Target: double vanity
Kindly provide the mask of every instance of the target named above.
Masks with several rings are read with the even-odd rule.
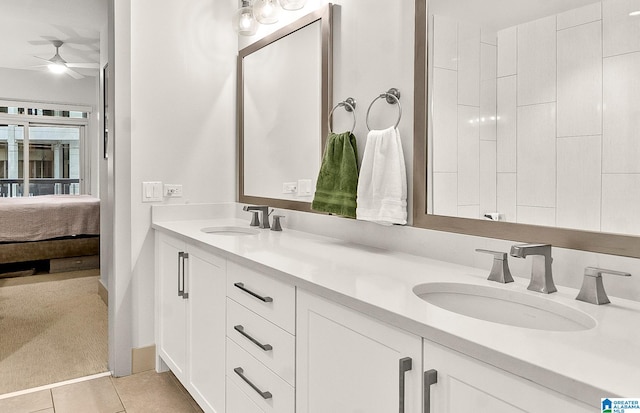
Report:
[[[283,232],[249,226],[249,215],[233,204],[222,207],[191,205],[153,207],[153,227],[156,231],[156,324],[157,370],[171,370],[205,411],[235,413],[264,412],[387,412],[544,411],[593,412],[604,397],[640,397],[640,329],[640,303],[612,297],[609,305],[596,305],[575,299],[579,291],[561,286],[551,295],[527,290],[528,280],[516,276],[514,282],[503,284],[487,280],[488,271],[403,253],[379,249],[285,228]]]

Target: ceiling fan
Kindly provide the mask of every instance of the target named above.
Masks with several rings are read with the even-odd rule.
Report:
[[[65,42],[58,40],[54,40],[50,42],[55,47],[56,51],[55,55],[49,59],[42,58],[37,56],[33,56],[39,59],[48,62],[45,66],[51,71],[55,73],[65,73],[74,78],[75,79],[83,79],[85,76],[72,69],[73,68],[99,69],[99,65],[96,63],[72,63],[68,62],[61,57],[59,53],[59,49]]]

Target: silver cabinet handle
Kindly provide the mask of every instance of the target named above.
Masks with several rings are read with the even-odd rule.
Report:
[[[412,360],[410,357],[406,357],[399,360],[399,413],[405,413],[405,372],[412,370]]]
[[[248,294],[258,299],[263,302],[271,302],[274,300],[270,297],[264,297],[248,289],[244,286],[244,283],[238,282],[233,284],[235,285],[234,286],[238,288]]]
[[[185,260],[189,258],[189,254],[185,252],[179,252],[178,257],[179,266],[178,271],[178,296],[188,300],[189,296],[188,292],[185,292]]]
[[[433,369],[424,372],[424,406],[423,413],[430,413],[431,401],[431,397],[430,390],[432,385],[437,383],[437,371]]]
[[[272,394],[271,393],[267,391],[263,392],[244,375],[244,370],[240,367],[236,367],[235,369],[234,367],[234,372],[239,376],[254,390],[264,399],[268,399],[272,398]]]
[[[241,325],[237,325],[233,328],[237,331],[242,335],[253,343],[264,351],[269,351],[273,349],[273,347],[269,344],[263,344],[261,343],[257,340],[244,331],[244,327]]]
[[[182,292],[181,281],[181,268],[183,256],[184,252],[180,251],[182,252],[178,252],[178,257],[177,274],[178,284],[177,293],[179,297],[182,297],[183,291]]]

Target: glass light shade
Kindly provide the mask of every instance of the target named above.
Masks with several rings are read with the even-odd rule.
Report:
[[[276,23],[279,19],[280,14],[282,10],[278,0],[256,0],[253,6],[253,10],[257,21],[262,24],[271,24]]]
[[[243,2],[243,6],[236,11],[233,17],[232,23],[235,31],[240,35],[246,36],[250,36],[254,35],[257,31],[258,27],[258,23],[255,18],[253,13],[253,9],[249,6],[248,2]]]
[[[65,72],[67,68],[64,64],[60,63],[51,63],[48,65],[48,69],[52,72],[55,73],[60,74]]]
[[[280,0],[281,7],[286,10],[298,10],[302,8],[303,8],[306,3],[306,0]]]

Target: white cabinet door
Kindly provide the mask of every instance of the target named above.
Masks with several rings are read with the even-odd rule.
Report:
[[[225,285],[226,275],[224,259],[210,254],[188,245],[186,286],[188,309],[188,354],[189,366],[188,371],[189,383],[187,387],[194,398],[206,412],[224,413],[225,403],[225,317],[226,300]]]
[[[437,370],[437,383],[431,385],[425,384],[425,406],[424,413],[457,413],[480,412],[504,413],[525,412],[568,412],[583,413],[597,411],[598,405],[590,406],[524,379],[442,346],[428,340],[424,340],[424,370]],[[431,400],[428,407],[426,406],[429,396]]]
[[[325,413],[329,412],[352,413],[387,413],[392,412],[419,413],[421,408],[422,343],[421,338],[368,317],[363,314],[302,291],[298,289],[297,312],[297,340],[296,403],[297,413]],[[412,368],[406,372],[406,360],[411,360]],[[404,398],[404,410],[400,409],[402,394]]]
[[[185,251],[185,244],[173,238],[160,234],[156,237],[157,247],[157,284],[158,337],[157,350],[159,355],[180,381],[185,379],[186,361],[186,300],[179,294],[179,285],[182,269],[182,261],[179,254]]]

